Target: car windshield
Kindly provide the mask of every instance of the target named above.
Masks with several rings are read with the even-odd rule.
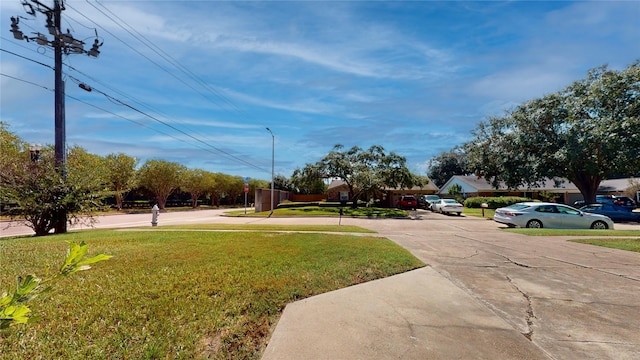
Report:
[[[457,202],[455,200],[449,199],[445,199],[444,202],[448,204],[456,204]]]

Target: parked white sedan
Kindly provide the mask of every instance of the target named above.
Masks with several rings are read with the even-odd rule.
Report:
[[[524,202],[505,207],[496,209],[494,216],[495,221],[512,227],[533,228],[597,229],[613,229],[614,225],[610,218],[602,215],[583,212],[570,206],[553,203],[535,202]]]
[[[460,216],[463,211],[464,206],[453,199],[441,199],[432,204],[433,211],[443,213],[456,213]]]

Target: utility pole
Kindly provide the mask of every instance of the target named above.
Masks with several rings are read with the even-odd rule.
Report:
[[[86,54],[96,58],[100,53],[99,49],[102,44],[98,39],[97,33],[91,50],[85,50],[83,41],[75,39],[68,29],[64,34],[61,29],[61,14],[64,9],[64,0],[54,0],[53,9],[37,0],[22,0],[22,4],[29,16],[36,17],[37,12],[47,16],[46,27],[53,39],[49,40],[48,36],[38,32],[30,37],[23,34],[19,27],[20,17],[11,17],[11,31],[17,40],[35,41],[40,46],[52,47],[54,51],[55,95],[54,108],[55,124],[55,165],[57,170],[61,175],[64,182],[66,182],[66,153],[65,88],[62,69],[63,63],[62,59],[63,53],[67,55],[74,54]],[[57,206],[57,212],[55,220],[55,233],[67,233],[67,209],[63,206]]]

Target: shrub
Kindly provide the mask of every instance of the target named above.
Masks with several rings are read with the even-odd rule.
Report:
[[[483,203],[487,204],[489,209],[496,209],[502,207],[508,206],[519,202],[532,201],[532,199],[522,197],[508,196],[502,197],[474,197],[466,199],[463,205],[468,208],[480,208]]]

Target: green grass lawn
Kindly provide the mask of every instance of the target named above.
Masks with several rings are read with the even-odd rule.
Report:
[[[610,238],[588,239],[576,239],[571,241],[579,243],[594,245],[605,247],[618,249],[623,250],[636,252],[640,252],[640,237],[636,238]]]
[[[29,304],[35,315],[43,317],[38,323],[14,326],[0,333],[0,359],[258,359],[286,303],[321,293],[415,269],[424,265],[407,251],[389,240],[378,237],[319,233],[197,231],[192,227],[190,231],[165,230],[158,228],[153,231],[93,230],[39,238],[22,237],[0,241],[0,291],[12,291],[17,276],[32,273],[43,276],[50,270],[60,266],[68,246],[65,241],[86,242],[89,246],[88,257],[101,253],[114,256],[109,260],[95,264],[91,270],[72,275],[57,282],[47,296],[34,299]]]
[[[511,228],[506,228],[501,230],[503,231],[517,233],[532,236],[592,236],[623,237],[634,237],[632,236],[640,237],[640,230],[604,230],[582,229],[555,229]]]
[[[495,212],[495,210],[493,209],[485,209],[484,212],[484,217],[481,208],[469,208],[465,207],[463,211],[463,214],[468,216],[481,217],[488,218],[492,219]]]
[[[288,225],[266,224],[191,224],[187,225],[170,225],[162,226],[162,229],[205,230],[234,230],[263,231],[278,231],[301,232],[326,232],[349,233],[375,233],[375,231],[363,228],[358,226],[346,225]],[[149,227],[139,228],[142,229],[149,230]]]
[[[596,236],[599,238],[579,239],[569,240],[574,242],[595,245],[629,251],[640,252],[640,230],[595,230],[587,229],[583,230],[563,229],[530,229],[514,228],[512,229],[504,229],[504,231],[522,234],[532,236],[588,236],[592,237]]]

